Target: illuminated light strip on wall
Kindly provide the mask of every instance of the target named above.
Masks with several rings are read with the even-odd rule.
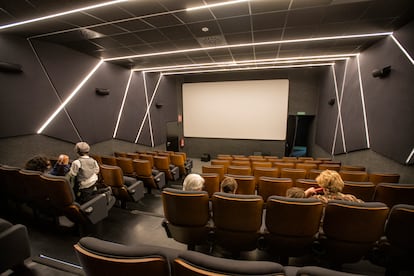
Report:
[[[357,61],[357,66],[359,81],[361,97],[363,111],[365,128],[366,136],[367,148],[370,148],[370,142],[368,128],[367,118],[365,104],[364,93],[363,89],[361,72],[360,65],[359,55],[356,57]]]
[[[393,35],[391,34],[390,36],[400,49],[406,56],[413,65],[414,65],[414,61],[413,59],[405,49]]]
[[[154,147],[154,143],[152,127],[151,113],[149,111],[148,113],[148,120],[150,135],[151,142],[151,146]],[[150,106],[152,103],[152,97],[151,102],[150,104],[148,101],[148,89],[146,83],[147,85],[146,78],[146,74],[143,74],[143,78],[145,91],[146,101],[147,107],[151,107]],[[160,80],[160,77],[159,80],[154,91],[153,92],[153,97],[157,87]]]
[[[130,73],[130,75],[127,84],[124,94],[122,102],[118,116],[116,124],[113,135],[113,138],[116,138],[117,133],[121,117],[123,112],[124,106],[126,100],[130,85],[133,74],[132,70]]]
[[[153,94],[149,103],[147,103],[147,108],[143,119],[135,140],[135,143],[137,143],[140,136],[145,122],[148,115],[154,98],[156,94],[161,80],[163,76],[163,74],[160,74],[155,88]],[[145,84],[145,73],[143,71],[144,82],[144,86]],[[151,132],[151,136],[152,138],[152,134]],[[152,144],[153,146],[153,142],[152,140]]]
[[[199,73],[216,72],[220,72],[225,71],[227,72],[234,71],[255,70],[272,69],[295,68],[305,67],[324,66],[330,66],[334,64],[332,63],[317,63],[315,64],[302,64],[296,65],[276,66],[266,66],[256,67],[236,68],[225,68],[221,69],[203,70],[190,71],[186,71],[168,72],[162,74],[165,75],[171,75],[186,74]]]
[[[303,60],[326,59],[335,60],[341,60],[346,59],[349,57],[357,56],[359,54],[339,54],[335,55],[327,55],[311,56],[293,57],[281,58],[263,59],[249,60],[218,62],[210,63],[188,64],[156,67],[142,68],[131,69],[134,71],[138,71],[155,72],[172,69],[188,69],[192,67],[198,67],[203,68],[203,66],[227,66],[235,64],[240,65],[246,63],[269,62],[289,61],[292,62],[300,62]]]
[[[335,146],[337,137],[338,129],[338,125],[340,126],[341,132],[342,137],[343,147],[344,152],[346,152],[346,148],[344,140],[344,135],[342,119],[341,112],[341,108],[339,99],[339,95],[337,81],[335,69],[335,66],[333,65],[332,64],[331,68],[333,76],[334,82],[335,92],[337,104],[338,112],[337,121],[335,131],[335,133],[332,146],[331,155],[334,155]]]
[[[345,64],[345,66],[343,78],[341,92],[340,101],[339,99],[338,104],[341,108],[341,114],[342,112],[342,104],[344,93],[345,82],[347,74],[347,70],[349,59],[348,59]],[[345,133],[343,126],[342,118],[341,116],[341,122],[342,138],[344,150],[346,153],[347,151],[345,137],[344,133]]]
[[[252,66],[267,65],[271,65],[291,63],[301,63],[322,62],[331,61],[344,60],[349,59],[345,57],[343,58],[339,58],[331,59],[333,58],[319,59],[311,59],[297,60],[293,61],[287,60],[280,61],[270,60],[265,62],[261,62],[239,63],[235,62],[231,63],[225,63],[216,65],[215,63],[210,63],[209,65],[197,66],[189,66],[169,68],[163,67],[167,69],[148,70],[144,70],[144,72],[163,72],[163,73],[171,71],[184,70],[209,69],[212,68],[233,67],[240,66]]]
[[[220,49],[227,49],[243,47],[254,46],[273,45],[280,44],[284,44],[304,42],[320,41],[345,39],[356,38],[372,37],[381,36],[387,36],[392,34],[392,32],[385,32],[381,33],[359,34],[353,35],[335,36],[312,38],[297,39],[287,40],[282,40],[261,42],[249,43],[228,45],[216,46],[200,48],[194,48],[179,50],[168,51],[162,52],[156,52],[144,54],[133,55],[117,57],[109,58],[104,59],[104,61],[110,61],[126,59],[166,55],[177,54],[192,52],[204,51]]]
[[[117,0],[115,1],[111,1],[82,8],[67,11],[59,13],[49,15],[41,17],[13,23],[1,26],[0,25],[0,30],[14,27],[27,24],[41,21],[66,15],[70,14],[87,10],[94,9],[123,2],[130,1],[128,0]]]
[[[188,8],[187,7],[186,11],[192,11],[201,9],[210,8],[221,6],[227,5],[240,3],[244,2],[248,2],[250,0],[232,0],[234,1],[221,2],[213,4],[206,5],[194,7]]]
[[[70,101],[79,91],[82,87],[96,71],[101,65],[103,62],[103,60],[100,60],[99,62],[89,73],[79,84],[69,96],[47,120],[37,132],[37,134],[41,134],[43,131],[50,123],[60,112]]]
[[[414,154],[414,148],[413,148],[407,159],[405,163],[408,164],[412,158]]]

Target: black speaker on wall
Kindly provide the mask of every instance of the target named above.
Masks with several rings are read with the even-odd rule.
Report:
[[[22,66],[20,64],[16,64],[7,62],[0,61],[0,72],[11,73],[18,73],[22,72]]]
[[[110,93],[109,89],[101,88],[96,88],[95,90],[96,94],[100,95],[101,96],[105,96],[110,94]]]
[[[390,74],[391,70],[391,66],[387,66],[381,69],[377,69],[373,70],[372,75],[375,78],[379,77],[380,78],[384,78],[388,76]]]

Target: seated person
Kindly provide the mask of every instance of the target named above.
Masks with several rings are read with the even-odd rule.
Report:
[[[198,174],[192,173],[193,174],[188,174],[185,178],[183,182],[183,190],[186,191],[202,191],[204,186],[204,182],[205,182],[204,178],[202,177]]]
[[[24,168],[27,170],[39,171],[43,173],[44,173],[50,170],[51,166],[51,162],[50,161],[46,156],[39,154],[40,155],[36,155],[27,161]]]
[[[286,197],[293,198],[303,198],[307,197],[305,193],[305,190],[299,187],[290,187],[286,192]]]
[[[230,193],[235,194],[237,189],[238,185],[236,181],[233,177],[225,177],[222,181],[220,185],[220,188],[221,192]]]
[[[50,172],[50,174],[58,176],[64,176],[68,173],[70,169],[69,160],[69,156],[68,156],[64,154],[59,155],[59,156],[57,161]]]

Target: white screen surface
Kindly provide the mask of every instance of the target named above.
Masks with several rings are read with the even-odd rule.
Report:
[[[269,140],[285,140],[286,136],[289,82],[286,78],[281,80],[264,80],[242,81],[211,82],[197,83],[184,83],[182,88],[183,98],[183,128],[185,137],[214,138],[248,139]]]

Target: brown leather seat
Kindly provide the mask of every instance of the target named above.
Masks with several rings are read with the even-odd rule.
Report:
[[[312,187],[317,188],[319,188],[319,186],[315,179],[297,179],[296,184],[296,186],[305,190]]]
[[[366,171],[366,167],[365,166],[351,165],[341,165],[341,169],[339,170],[350,171]]]
[[[250,167],[251,165],[250,160],[240,160],[234,159],[233,161],[232,159],[230,166],[241,166]]]
[[[117,165],[116,158],[115,156],[103,155],[101,157],[102,164],[108,165],[115,166]]]
[[[385,204],[377,202],[372,202],[360,203],[336,200],[332,200],[326,205],[323,223],[323,234],[319,240],[326,253],[324,256],[332,265],[339,265],[345,263],[359,262],[372,248],[374,244],[384,233],[384,227],[388,215],[389,209]]]
[[[292,182],[293,186],[296,186],[296,180],[305,178],[307,173],[305,169],[300,169],[286,168],[282,168],[280,172],[280,177],[283,178],[288,178],[292,179]]]
[[[280,173],[278,169],[273,167],[256,167],[254,171],[254,175],[256,183],[256,186],[258,186],[259,180],[261,176],[264,176],[278,178],[280,175]]]
[[[236,194],[254,195],[256,190],[256,185],[254,176],[248,175],[240,175],[226,174],[225,176],[233,177],[236,181],[238,185],[236,192]]]
[[[169,188],[165,188],[162,193],[162,198],[165,220],[163,223],[168,237],[172,238],[177,241],[186,244],[189,249],[194,249],[195,245],[204,244],[208,244],[208,235],[211,229],[208,224],[210,218],[209,201],[208,193],[204,191],[185,191]]]
[[[224,174],[225,169],[224,165],[203,165],[201,169],[202,169],[202,173],[215,173],[219,175],[219,179],[220,183],[223,179],[224,177],[225,172]]]
[[[398,183],[399,181],[400,175],[396,173],[379,173],[373,172],[369,174],[369,181],[374,183],[376,185],[380,183]]]
[[[319,164],[318,167],[319,170],[331,170],[339,172],[341,168],[341,165],[339,164],[323,163],[321,164]]]
[[[186,167],[185,160],[185,156],[181,154],[174,154],[174,153],[170,155],[171,164],[179,168],[179,174],[182,176],[184,176],[188,174],[191,170],[190,168]]]
[[[204,178],[205,181],[203,190],[208,192],[210,199],[214,193],[220,191],[220,184],[219,175],[216,173],[201,173],[203,174],[199,174]]]
[[[252,171],[250,166],[234,166],[232,165],[227,168],[227,174],[238,175],[243,175],[250,176],[252,175]]]
[[[289,162],[274,162],[273,165],[273,167],[275,167],[279,169],[280,172],[282,170],[280,169],[287,168],[295,168],[295,163]]]
[[[131,158],[125,157],[117,157],[115,158],[116,160],[117,166],[120,167],[124,176],[135,177],[136,175],[133,167],[133,163]]]
[[[265,245],[266,250],[272,253],[285,258],[292,257],[302,256],[311,252],[311,247],[315,239],[316,234],[318,233],[323,210],[323,205],[321,201],[315,198],[287,198],[283,196],[272,196],[267,199],[265,219],[266,228],[264,233]]]
[[[136,177],[138,179],[143,181],[145,186],[150,194],[152,189],[156,189],[161,190],[164,186],[165,188],[165,174],[162,172],[158,171],[154,171],[151,166],[151,164],[149,160],[140,159],[137,159],[133,160],[133,165]]]
[[[367,172],[363,171],[339,171],[339,173],[343,181],[360,182],[367,182],[368,180],[368,176]]]
[[[257,246],[257,241],[260,235],[260,229],[262,222],[262,216],[263,200],[260,196],[252,195],[248,195],[232,194],[219,192],[214,194],[212,198],[214,229],[214,245],[218,245],[235,254],[241,251],[249,251],[255,249]]]
[[[305,178],[309,178],[309,174],[310,170],[315,169],[319,168],[318,167],[318,164],[306,163],[297,163],[296,166],[297,169],[304,169],[306,170],[306,174]]]
[[[380,183],[376,185],[373,200],[376,201],[385,203],[391,209],[394,205],[401,204],[407,204],[414,205],[414,184],[390,183]]]
[[[210,164],[214,166],[215,165],[223,165],[224,167],[224,174],[228,173],[227,172],[228,165],[229,167],[231,163],[231,160],[217,159],[212,159],[210,162]]]
[[[171,164],[169,160],[169,157],[165,156],[155,156],[153,157],[154,161],[154,167],[165,174],[167,180],[175,181],[179,179],[180,175],[179,170],[179,168]]]
[[[258,191],[258,195],[260,195],[263,199],[266,202],[269,197],[273,195],[282,196],[286,196],[286,192],[293,184],[292,180],[289,178],[279,178],[267,177],[263,176],[259,178]]]
[[[344,181],[344,187],[342,191],[342,193],[347,194],[351,194],[364,201],[373,201],[373,198],[375,189],[375,185],[371,182],[356,182]]]
[[[140,245],[131,246],[120,244],[91,237],[85,237],[80,239],[78,243],[74,245],[75,252],[86,275],[92,276],[111,275],[123,275],[127,276],[138,275],[169,275],[169,256],[167,252],[167,248],[162,248],[140,244]]]
[[[113,195],[120,201],[123,208],[126,208],[127,202],[136,202],[144,197],[144,186],[143,182],[135,178],[124,176],[120,167],[116,166],[105,165],[101,165],[100,170],[103,180],[103,182],[106,186],[111,187]]]

